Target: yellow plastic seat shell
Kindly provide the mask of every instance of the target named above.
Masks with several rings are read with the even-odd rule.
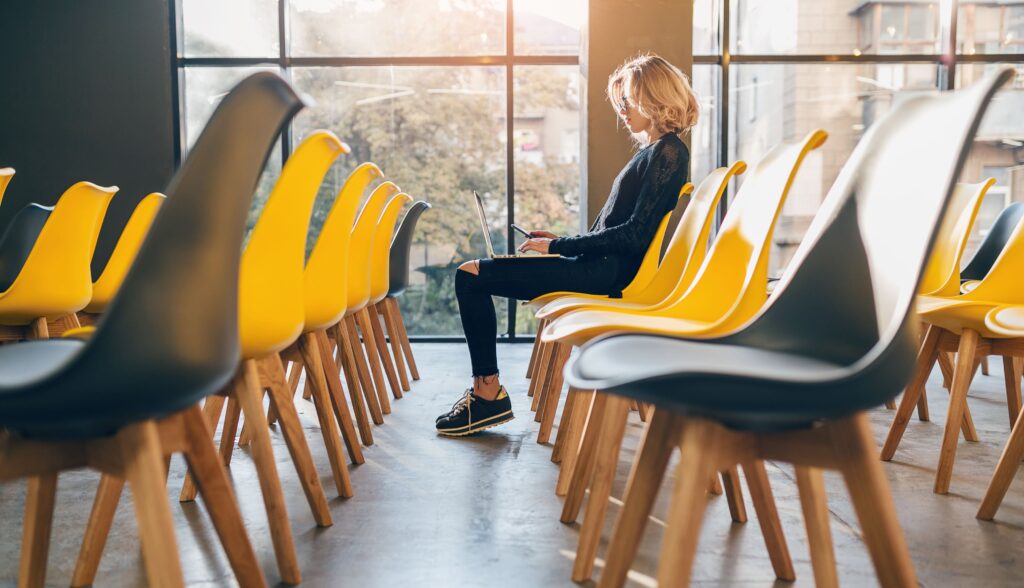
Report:
[[[4,168],[0,168],[0,203],[1,203],[6,190],[15,173],[15,168],[6,167]]]
[[[660,303],[672,296],[678,297],[688,288],[706,256],[709,237],[718,205],[733,177],[745,172],[746,164],[740,161],[727,168],[719,168],[711,172],[701,183],[693,195],[677,226],[661,263],[648,286],[634,296],[625,296],[621,299],[614,299],[583,295],[567,296],[548,303],[537,313],[537,317],[544,319],[553,318],[574,310],[631,309],[640,309]]]
[[[661,251],[667,229],[672,213],[668,212],[660,222],[653,238],[647,249],[635,276],[627,286],[623,289],[621,294],[623,298],[633,296],[646,289],[654,277],[661,262]],[[552,301],[568,297],[598,300],[609,299],[609,296],[588,294],[568,291],[560,291],[541,295],[529,301],[526,305],[539,310]],[[692,193],[694,187],[692,183],[686,183],[681,189],[677,197],[677,206],[679,200]],[[536,318],[546,318],[538,314]]]
[[[53,319],[82,310],[91,300],[93,287],[90,264],[103,218],[112,198],[117,191],[117,187],[103,187],[87,182],[78,182],[69,188],[59,199],[38,237],[18,276],[8,289],[0,295],[0,325],[25,325],[40,317]]]
[[[322,180],[337,157],[351,150],[329,131],[316,131],[304,140],[289,157],[263,208],[242,257],[239,279],[239,323],[242,358],[253,359],[280,351],[293,343],[303,331],[305,315],[304,280],[305,245],[312,208]]]
[[[381,213],[388,201],[401,190],[396,185],[388,180],[380,184],[371,194],[364,205],[353,229],[349,250],[350,252],[348,268],[348,294],[346,316],[350,316],[366,307],[370,298],[370,252],[374,236]]]
[[[711,249],[690,286],[678,299],[664,302],[649,308],[570,312],[552,321],[542,333],[542,340],[580,345],[596,336],[615,331],[626,331],[656,334],[684,334],[688,336],[709,336],[727,333],[743,325],[757,313],[767,299],[768,268],[773,230],[800,166],[808,153],[820,147],[828,138],[827,132],[815,129],[800,142],[779,145],[767,153],[748,173]]]
[[[372,239],[370,255],[370,292],[369,305],[380,303],[387,296],[389,285],[389,268],[390,246],[401,211],[414,200],[411,196],[403,192],[396,195],[388,202],[380,216]]]
[[[166,199],[164,195],[154,192],[143,198],[138,204],[122,230],[114,249],[98,279],[94,282],[91,301],[85,308],[85,312],[96,314],[102,313],[118,291],[140,248],[157,213]]]
[[[918,289],[919,294],[933,296],[954,296],[960,294],[960,265],[971,231],[985,195],[995,183],[995,178],[988,178],[985,182],[973,184],[959,183],[955,188],[945,215],[937,233],[935,245],[931,253]]]
[[[1008,338],[1019,338],[1024,337],[1024,305],[1005,305],[994,308],[987,313],[985,319],[986,326],[991,333],[998,336]]]
[[[305,319],[305,332],[314,332],[333,326],[345,315],[348,299],[349,262],[351,241],[355,216],[363,194],[372,181],[384,176],[379,167],[372,163],[367,162],[356,167],[347,178],[334,201],[306,264],[304,273]]]

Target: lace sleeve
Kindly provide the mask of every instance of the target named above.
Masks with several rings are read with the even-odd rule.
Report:
[[[582,235],[556,239],[550,244],[549,251],[565,256],[576,256],[582,254],[625,254],[642,255],[649,245],[663,216],[674,209],[678,195],[688,175],[689,157],[684,144],[661,144],[654,149],[631,215],[624,223]]]

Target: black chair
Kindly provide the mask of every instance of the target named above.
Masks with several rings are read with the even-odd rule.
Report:
[[[578,389],[599,389],[619,397],[653,403],[656,410],[634,467],[608,552],[601,586],[618,586],[623,583],[673,447],[679,445],[682,454],[659,565],[659,586],[679,586],[688,583],[706,502],[707,481],[715,471],[768,459],[796,464],[818,583],[835,574],[820,468],[838,469],[844,476],[882,586],[917,586],[915,574],[865,411],[895,397],[911,378],[919,342],[919,323],[913,311],[917,285],[928,250],[984,110],[999,86],[1013,77],[1007,67],[964,91],[910,99],[874,125],[861,141],[830,192],[774,296],[758,316],[735,334],[712,340],[618,334],[587,345],[566,371],[569,383]]]
[[[988,233],[969,262],[961,269],[961,281],[982,280],[986,276],[1005,246],[1018,223],[1024,216],[1024,203],[1012,203],[1001,211]]]
[[[413,380],[419,380],[420,376],[413,355],[407,332],[397,299],[407,289],[409,282],[409,269],[412,241],[416,225],[423,212],[432,207],[426,201],[417,201],[408,210],[390,246],[389,271],[389,290],[386,298],[380,303],[379,308],[385,320],[402,387],[405,391],[409,391],[409,385],[406,373],[406,364]]]
[[[24,207],[13,217],[0,238],[0,291],[6,290],[13,284],[25,263],[53,208],[34,203],[30,203]]]
[[[60,339],[21,343],[0,348],[0,427],[10,431],[0,442],[0,481],[29,477],[19,585],[37,586],[43,583],[58,472],[88,466],[131,484],[148,581],[151,585],[180,586],[183,580],[166,489],[166,460],[171,453],[184,452],[240,586],[262,586],[266,583],[246,533],[236,501],[197,402],[222,388],[232,377],[240,355],[237,319],[238,274],[245,222],[255,188],[271,147],[284,125],[301,107],[301,100],[279,76],[262,72],[243,81],[224,99],[168,188],[168,197],[119,292],[88,341]],[[83,549],[97,548],[87,536]]]

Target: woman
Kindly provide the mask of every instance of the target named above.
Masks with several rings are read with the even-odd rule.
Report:
[[[448,436],[465,436],[513,419],[511,400],[499,380],[496,352],[496,318],[492,295],[527,300],[558,290],[618,296],[634,276],[663,216],[674,209],[679,192],[688,179],[689,151],[679,136],[695,125],[698,117],[698,101],[686,77],[675,67],[656,55],[641,55],[618,68],[609,79],[607,95],[640,148],[615,179],[608,199],[588,233],[563,238],[546,231],[535,231],[518,250],[559,254],[563,257],[536,259],[488,259],[465,262],[456,272],[456,293],[472,363],[473,385],[449,411],[436,419],[438,433]]]

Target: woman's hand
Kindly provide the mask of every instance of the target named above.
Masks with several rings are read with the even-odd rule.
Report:
[[[534,238],[538,238],[555,239],[559,236],[550,232],[541,230],[542,231],[531,231],[530,236]]]
[[[518,249],[518,251],[524,253],[530,251],[535,251],[544,254],[549,253],[549,247],[552,240],[551,238],[531,238],[523,243]]]

